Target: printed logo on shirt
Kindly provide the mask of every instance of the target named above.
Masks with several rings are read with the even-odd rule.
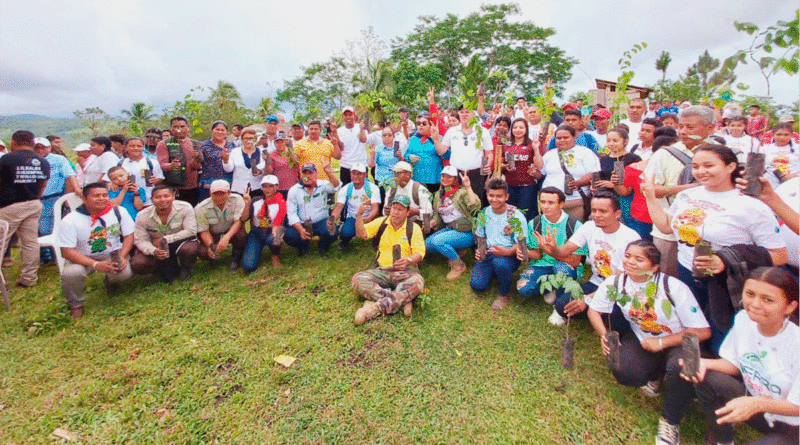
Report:
[[[647,296],[643,288],[633,293],[632,297],[642,303],[641,308],[637,309],[631,306],[628,313],[631,322],[639,326],[642,331],[657,336],[664,333],[672,334],[671,329],[665,325],[661,325],[657,323],[658,316],[654,308],[649,305]]]
[[[599,250],[593,258],[595,268],[600,276],[605,279],[613,274],[613,269],[611,266],[611,254],[604,250]]]
[[[782,154],[773,158],[771,164],[771,170],[776,171],[782,176],[789,172],[789,168],[790,160],[787,155]]]
[[[744,353],[740,358],[740,367],[743,379],[752,394],[757,396],[782,399],[781,394],[781,388],[777,385],[770,382],[769,378],[769,374],[764,372],[765,364],[768,355],[767,351],[763,351],[759,354],[751,353]]]
[[[700,238],[698,226],[702,225],[707,215],[702,209],[696,208],[688,209],[676,216],[672,224],[673,229],[678,229],[678,242],[691,246],[694,246]]]

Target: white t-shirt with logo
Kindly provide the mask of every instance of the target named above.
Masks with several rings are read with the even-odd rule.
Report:
[[[573,176],[576,181],[589,173],[600,171],[600,161],[596,154],[590,149],[579,145],[576,145],[571,148],[562,152],[558,149],[554,149],[550,150],[543,155],[543,162],[542,173],[546,175],[542,184],[542,188],[552,186],[564,192],[565,173],[561,167],[561,158],[562,158],[567,171]],[[578,191],[573,191],[573,193],[567,195],[565,199],[580,199],[581,197]],[[589,193],[589,186],[582,187],[585,193]]]
[[[784,174],[789,173],[796,174],[800,173],[800,154],[798,154],[798,148],[790,144],[782,146],[778,146],[774,144],[769,144],[762,147],[760,151],[765,154],[765,165],[767,172],[765,176],[770,182],[774,190],[780,186],[780,181],[774,173],[776,169]]]
[[[369,187],[370,204],[380,204],[380,190],[378,186],[369,181],[365,181],[365,183],[360,189],[356,189],[352,183],[346,185],[341,188],[337,194],[337,204],[342,204],[347,206],[347,218],[355,218],[364,196],[367,192],[367,188]],[[367,217],[372,209],[367,209],[364,213],[364,217]],[[347,198],[347,193],[350,192],[349,201]]]
[[[725,145],[733,150],[737,155],[737,157],[740,163],[746,162],[747,158],[747,153],[753,152],[757,152],[760,145],[758,140],[744,133],[741,137],[735,137],[731,135],[727,135],[723,136],[726,143]]]
[[[800,212],[800,177],[795,177],[780,185],[776,191],[780,198],[792,209],[796,212]],[[787,246],[788,264],[797,267],[800,260],[800,236],[792,231],[782,222],[780,225],[780,232]]]
[[[746,311],[742,309],[735,317],[733,326],[725,338],[719,350],[719,356],[740,369],[747,391],[750,395],[778,400],[786,400],[795,405],[800,405],[800,327],[787,320],[782,330],[772,337],[766,337],[759,332],[757,323],[750,319]],[[764,413],[765,418],[772,427],[775,421],[780,421],[790,425],[798,425],[798,417]]]
[[[594,221],[588,221],[577,229],[568,241],[580,247],[587,246],[589,251],[589,257],[592,262],[592,269],[593,273],[590,282],[598,286],[602,284],[604,279],[614,275],[616,271],[622,270],[622,261],[625,250],[630,242],[641,239],[638,233],[624,225],[620,225],[615,233],[607,233],[595,225]]]
[[[721,192],[708,191],[705,187],[701,186],[682,191],[677,195],[668,212],[671,216],[671,226],[678,241],[678,261],[684,268],[691,269],[694,255],[694,245],[701,239],[711,242],[712,250],[739,244],[756,245],[769,249],[785,248],[785,244],[779,233],[779,225],[773,213],[766,204],[754,198],[740,194],[738,189]]]
[[[84,255],[97,260],[103,259],[111,252],[122,249],[120,234],[124,237],[133,234],[135,228],[133,219],[123,207],[118,207],[122,222],[118,220],[113,209],[100,217],[92,224],[91,216],[74,211],[64,217],[57,228],[56,239],[56,248],[72,248]]]
[[[649,307],[646,292],[647,285],[651,280],[640,283],[635,282],[623,274],[619,276],[617,289],[622,292],[623,281],[626,295],[639,301],[641,305],[638,309],[633,307],[633,300],[620,304],[608,298],[608,286],[613,286],[616,276],[610,276],[599,286],[588,306],[600,313],[611,313],[615,304],[619,304],[623,315],[629,322],[634,333],[640,341],[649,338],[655,338],[667,336],[681,332],[686,328],[708,328],[709,325],[694,296],[689,288],[678,279],[660,274],[655,282],[657,286],[653,307]],[[664,287],[664,279],[668,280],[667,284],[673,303],[667,298]],[[664,305],[669,305],[671,309],[670,317],[665,316]]]

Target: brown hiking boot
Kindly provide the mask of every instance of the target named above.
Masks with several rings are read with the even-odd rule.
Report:
[[[461,276],[466,269],[466,266],[462,259],[453,260],[449,261],[450,271],[445,278],[448,280],[454,280]]]
[[[363,308],[358,309],[355,315],[354,324],[355,326],[359,326],[363,324],[368,320],[373,319],[377,317],[381,314],[380,307],[377,302],[370,301],[366,301],[362,307]]]
[[[498,310],[498,311],[503,309],[507,306],[511,299],[511,295],[499,295],[495,301],[493,302],[491,306],[493,310]]]
[[[413,301],[409,301],[402,306],[403,314],[407,317],[411,317],[413,313]]]

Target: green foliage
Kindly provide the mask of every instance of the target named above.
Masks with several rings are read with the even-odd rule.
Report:
[[[556,90],[561,91],[565,82],[571,77],[570,71],[575,60],[566,56],[561,49],[547,44],[547,39],[556,33],[554,29],[537,27],[532,21],[509,21],[511,17],[521,15],[521,7],[516,2],[496,5],[483,4],[478,11],[461,18],[451,13],[442,18],[430,15],[419,17],[420,23],[406,37],[394,39],[392,43],[392,57],[396,60],[415,60],[422,64],[433,64],[439,68],[449,89],[447,95],[454,98],[457,94],[456,87],[460,87],[462,94],[477,87],[476,79],[486,80],[487,97],[504,97],[506,92],[514,92],[530,97],[539,94],[547,79],[552,79]],[[471,62],[476,72],[466,72]],[[496,72],[504,72],[505,76],[492,76]],[[482,65],[479,69],[477,61]]]
[[[92,107],[81,110],[77,110],[73,112],[73,115],[81,121],[81,123],[91,131],[95,137],[99,135],[100,128],[108,122],[112,117],[98,107]]]
[[[154,122],[157,117],[156,115],[152,113],[153,107],[149,106],[142,102],[138,102],[131,105],[131,108],[127,110],[121,110],[121,115],[128,117],[124,121],[128,129],[133,135],[142,136],[144,132],[148,129],[148,126]]]
[[[440,67],[433,64],[420,65],[415,60],[405,59],[399,61],[392,75],[394,86],[392,98],[396,103],[410,107],[423,105],[428,89],[431,87],[438,91],[446,86]]]
[[[583,294],[583,292],[578,281],[561,272],[542,276],[536,282],[540,284],[540,293],[543,294],[563,288],[566,294],[570,295],[572,299],[579,299]]]
[[[607,298],[611,301],[617,302],[620,306],[624,306],[630,303],[633,308],[637,310],[646,309],[655,309],[656,299],[658,291],[658,286],[656,282],[651,280],[646,283],[645,288],[645,292],[646,300],[644,304],[637,298],[633,298],[626,293],[622,292],[613,285],[607,285]],[[673,307],[669,300],[665,298],[660,302],[662,311],[667,318],[671,318],[673,311]],[[652,279],[652,273],[649,273],[649,274]]]
[[[632,57],[647,47],[647,42],[642,42],[634,45],[631,49],[624,52],[622,57],[618,60],[618,64],[621,70],[621,73],[617,80],[615,90],[617,94],[614,99],[611,106],[615,119],[621,119],[627,116],[620,112],[623,103],[627,106],[630,102],[626,95],[630,81],[632,80],[635,74],[630,68]]]
[[[164,110],[164,114],[161,118],[161,125],[165,128],[169,128],[169,122],[172,117],[181,115],[187,118],[192,134],[197,138],[203,138],[210,137],[210,128],[212,123],[217,120],[223,120],[231,126],[236,123],[246,124],[256,119],[256,113],[244,107],[240,96],[235,86],[227,82],[219,80],[216,88],[208,88],[208,97],[204,100],[196,96],[206,95],[206,88],[201,86],[192,88],[182,101],[178,101],[171,107]]]
[[[666,78],[666,71],[668,67],[672,60],[672,59],[668,51],[663,51],[655,63],[655,66],[657,70],[662,72],[662,83]]]

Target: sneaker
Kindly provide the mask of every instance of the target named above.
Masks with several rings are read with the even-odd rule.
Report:
[[[450,270],[446,277],[447,280],[454,280],[460,277],[466,270],[466,264],[460,259],[449,261]]]
[[[556,297],[556,291],[552,291],[547,293],[543,296],[543,298],[544,302],[549,305],[550,305],[554,304]]]
[[[554,309],[553,313],[551,315],[548,319],[548,322],[552,325],[558,327],[562,326],[566,323],[566,319],[565,319],[558,314],[558,312]]]
[[[363,324],[368,320],[376,318],[380,315],[380,307],[377,302],[370,301],[366,301],[362,307],[363,308],[358,309],[355,315],[354,322],[354,326],[359,326]]]
[[[678,425],[672,425],[665,419],[662,416],[659,420],[658,431],[656,438],[656,445],[680,445],[680,429]]]
[[[662,379],[656,379],[658,380],[648,381],[646,385],[640,387],[647,397],[654,398],[659,397],[662,386]]]
[[[70,315],[71,315],[73,319],[80,319],[83,315],[83,307],[76,307],[70,309]]]
[[[402,306],[402,310],[405,317],[411,317],[413,313],[413,301],[409,301]]]
[[[508,304],[511,300],[511,295],[499,295],[496,300],[492,303],[491,308],[498,311],[504,309]]]

